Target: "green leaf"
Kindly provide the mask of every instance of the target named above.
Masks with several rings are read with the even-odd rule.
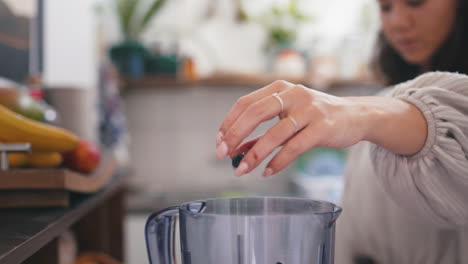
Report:
[[[249,17],[246,12],[243,6],[242,1],[243,0],[235,0],[236,18],[236,22],[244,23],[245,22],[249,21]]]
[[[135,31],[133,29],[133,18],[135,14],[136,9],[140,2],[140,0],[117,0],[117,8],[118,16],[122,32],[126,40],[136,37]]]
[[[297,6],[297,1],[295,0],[290,0],[289,8],[289,12],[290,14],[294,14],[298,13]]]
[[[295,32],[283,28],[277,27],[275,28],[273,28],[270,32],[270,38],[275,44],[290,43],[290,42],[294,41],[295,37],[296,37]]]
[[[138,29],[138,32],[139,34],[143,32],[149,23],[163,6],[166,2],[166,0],[154,0],[147,12],[145,13]]]
[[[275,7],[272,7],[271,11],[274,16],[281,16],[283,12],[279,8]]]
[[[313,17],[309,16],[299,13],[295,13],[294,16],[296,20],[297,18],[297,21],[304,22],[309,22],[313,21]]]
[[[289,11],[288,9],[289,13],[290,14],[297,20],[303,22],[312,20],[312,18],[302,13],[298,10],[297,1],[298,0],[290,0]]]

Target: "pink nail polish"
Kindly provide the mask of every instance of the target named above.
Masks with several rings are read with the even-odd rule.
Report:
[[[248,168],[248,164],[244,161],[243,160],[235,171],[235,175],[237,176],[241,176],[247,172]]]
[[[263,177],[268,177],[272,175],[273,175],[273,169],[269,168],[266,168],[263,174]]]
[[[223,140],[217,148],[217,156],[220,160],[221,159],[225,158],[228,152],[228,149],[227,145]]]

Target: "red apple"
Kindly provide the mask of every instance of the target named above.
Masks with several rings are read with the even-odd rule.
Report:
[[[100,153],[96,146],[94,146],[91,142],[84,140],[80,140],[78,146],[73,150],[64,154],[64,161],[66,166],[77,171],[85,173],[89,173],[93,171],[99,165],[100,159]]]

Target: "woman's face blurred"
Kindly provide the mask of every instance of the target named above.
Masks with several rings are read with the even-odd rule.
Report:
[[[457,0],[378,0],[380,5],[382,26],[384,35],[394,49],[409,63],[418,65],[422,68],[428,68],[432,56],[448,37],[454,27],[456,14]]]

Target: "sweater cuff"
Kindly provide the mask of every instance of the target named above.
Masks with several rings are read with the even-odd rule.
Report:
[[[435,143],[436,139],[436,132],[437,128],[436,119],[433,112],[432,112],[430,107],[424,102],[420,99],[413,96],[405,95],[399,95],[394,98],[400,99],[412,104],[418,108],[421,112],[426,120],[427,126],[427,136],[424,145],[416,154],[404,156],[410,159],[417,159],[426,156],[432,149]]]

